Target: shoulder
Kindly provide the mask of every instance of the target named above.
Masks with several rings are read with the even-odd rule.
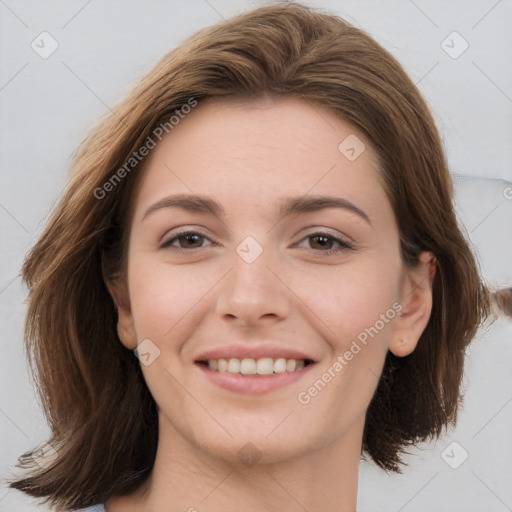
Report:
[[[104,505],[96,505],[94,506],[89,508],[83,509],[81,509],[75,512],[105,512],[105,510]]]

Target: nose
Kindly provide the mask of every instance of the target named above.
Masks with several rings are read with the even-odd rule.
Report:
[[[217,301],[216,312],[218,316],[233,323],[239,323],[243,326],[255,326],[261,323],[278,322],[289,316],[291,291],[287,287],[279,265],[269,257],[269,251],[265,250],[252,264],[247,262],[235,252],[233,258],[233,268],[223,280]]]

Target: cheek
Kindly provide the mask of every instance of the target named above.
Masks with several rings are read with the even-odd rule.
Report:
[[[173,344],[172,340],[179,339],[183,341],[192,334],[193,327],[198,325],[201,317],[205,315],[208,304],[208,296],[221,279],[223,274],[223,269],[213,267],[201,269],[199,264],[187,265],[173,265],[163,262],[154,262],[150,255],[139,254],[135,253],[130,263],[128,275],[132,311],[135,327],[139,340],[149,338],[155,341],[159,346],[168,347]]]
[[[325,271],[316,273],[305,280],[296,280],[295,289],[301,289],[300,296],[304,298],[308,306],[326,327],[335,349],[341,350],[367,328],[373,328],[376,323],[381,338],[386,336],[396,312],[392,307],[398,296],[398,268],[389,267],[387,272],[382,272],[381,268],[368,260],[361,259],[353,264],[331,267],[329,272]]]
[[[387,351],[393,320],[397,315],[395,298],[396,294],[395,276],[391,274],[384,276],[379,272],[372,272],[370,268],[363,272],[356,272],[354,268],[338,273],[334,276],[338,283],[331,281],[328,289],[311,293],[309,305],[313,308],[319,319],[317,331],[327,324],[328,329],[323,329],[325,339],[330,345],[330,358],[323,363],[321,372],[305,382],[296,398],[300,406],[301,421],[307,422],[314,418],[323,418],[322,423],[326,438],[334,438],[344,430],[363,418],[377,387]]]

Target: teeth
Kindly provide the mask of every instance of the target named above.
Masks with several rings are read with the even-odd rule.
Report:
[[[272,374],[274,370],[274,363],[272,358],[261,358],[256,361],[257,371],[257,373],[261,375],[265,375]]]
[[[235,358],[230,358],[232,359],[229,359],[227,371],[230,373],[239,373],[240,371],[240,360]]]
[[[274,359],[269,357],[265,357],[256,360],[251,358],[245,358],[241,360],[237,358],[223,359],[212,359],[207,361],[209,369],[216,371],[236,374],[249,375],[269,375],[275,373],[279,373],[299,371],[305,367],[305,360],[301,360],[281,358]]]
[[[282,358],[281,358],[274,360],[274,372],[277,373],[281,373],[286,372],[286,359]]]
[[[257,364],[255,360],[254,359],[244,358],[240,363],[240,373],[244,374],[245,375],[252,375],[257,373]]]

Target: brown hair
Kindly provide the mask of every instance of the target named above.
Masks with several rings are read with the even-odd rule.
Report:
[[[331,16],[294,3],[264,7],[201,30],[166,55],[84,141],[74,158],[67,187],[43,233],[25,260],[21,274],[29,289],[25,342],[35,380],[52,433],[50,441],[58,455],[43,468],[9,485],[36,497],[44,497],[62,511],[104,502],[113,494],[128,494],[142,484],[152,470],[157,444],[157,411],[135,356],[120,343],[116,330],[117,312],[105,282],[123,275],[130,204],[144,165],[113,182],[112,178],[163,121],[192,99],[241,96],[250,99],[266,94],[296,98],[327,109],[362,131],[378,153],[383,182],[398,224],[403,264],[414,267],[421,251],[431,251],[437,260],[431,317],[414,352],[402,359],[388,352],[383,373],[367,412],[362,450],[382,468],[399,472],[400,454],[407,446],[440,434],[443,428],[456,420],[466,347],[489,312],[489,294],[481,282],[473,253],[458,226],[452,202],[452,185],[440,138],[427,105],[398,62],[368,35],[336,16]],[[32,451],[20,457],[20,467],[35,469]],[[96,197],[109,181],[109,192]]]

